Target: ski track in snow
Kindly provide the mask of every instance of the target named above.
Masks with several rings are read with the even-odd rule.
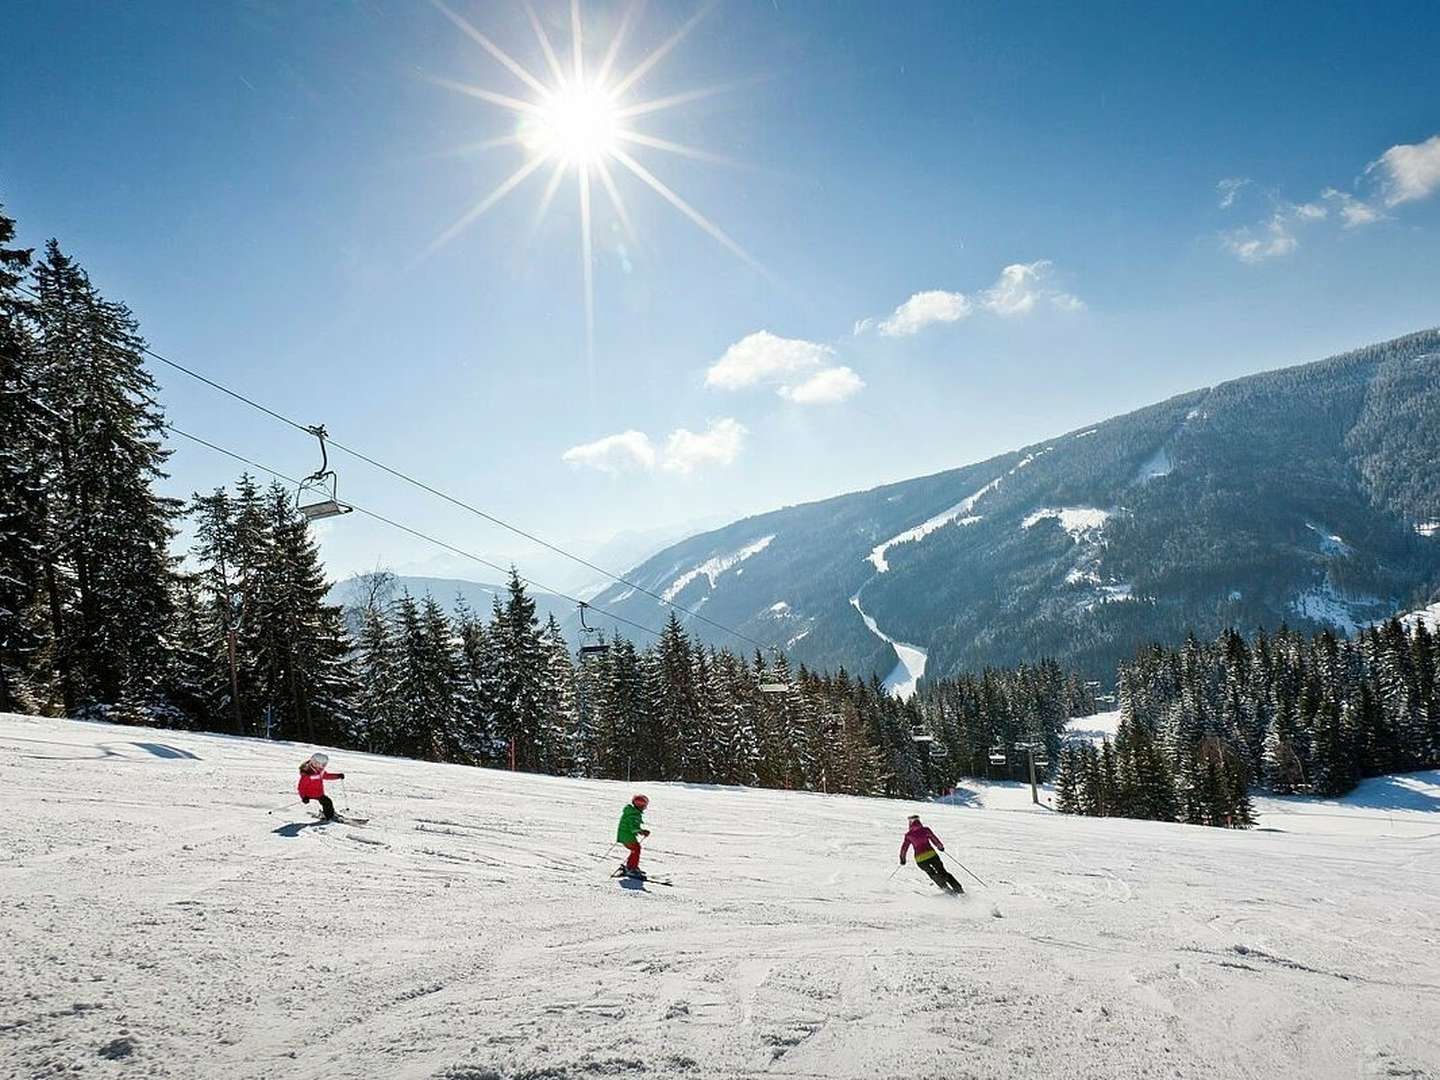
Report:
[[[1025,1078],[1434,1077],[1440,1066],[1440,938],[1435,934],[1440,812],[1369,807],[1371,780],[1353,801],[1259,800],[1262,829],[1244,833],[1146,822],[1062,817],[1032,806],[1024,785],[965,785],[950,804],[919,808],[956,859],[987,881],[958,900],[941,896],[912,865],[892,875],[908,802],[650,783],[648,866],[676,887],[634,890],[608,878],[616,817],[634,786],[505,773],[330,751],[369,827],[311,824],[298,807],[266,815],[292,795],[296,763],[314,747],[46,719],[0,717],[0,933],[0,1075],[252,1080],[581,1080],[588,1077]],[[1440,773],[1402,776],[1414,806],[1440,805]]]

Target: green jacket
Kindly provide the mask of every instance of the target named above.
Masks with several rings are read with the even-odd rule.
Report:
[[[623,844],[634,843],[643,827],[643,812],[632,803],[625,806],[620,817],[617,833],[617,842]]]

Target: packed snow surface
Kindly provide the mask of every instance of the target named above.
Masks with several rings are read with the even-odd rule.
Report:
[[[918,542],[936,531],[953,522],[963,526],[982,520],[970,512],[981,498],[998,487],[1004,477],[997,477],[975,492],[948,509],[874,547],[867,557],[878,573],[885,573],[890,569],[885,555],[889,549],[903,543]]]
[[[1321,584],[1302,591],[1291,600],[1289,607],[1300,615],[1331,626],[1349,636],[1355,635],[1360,628],[1372,622],[1374,612],[1384,606],[1378,598],[1369,596],[1353,597],[1340,593],[1327,576]]]
[[[730,554],[711,558],[676,578],[662,593],[664,602],[669,603],[693,581],[703,575],[707,578],[712,589],[715,587],[718,577],[768,547],[775,537],[771,534],[760,538]]]
[[[1117,733],[1121,715],[1120,710],[1112,710],[1083,717],[1073,718],[1066,723],[1066,739],[1077,741],[1087,741],[1098,745],[1106,739],[1113,740]]]
[[[1416,625],[1423,623],[1430,630],[1440,630],[1440,601],[1425,608],[1409,613],[1401,618],[1407,629],[1413,630]]]
[[[1028,515],[1021,524],[1024,529],[1029,529],[1044,520],[1056,519],[1062,528],[1077,541],[1102,528],[1110,516],[1110,511],[1088,507],[1073,507],[1069,508],[1043,508]]]
[[[850,602],[862,619],[867,627],[873,634],[893,647],[897,656],[897,665],[883,681],[883,689],[904,701],[915,693],[919,681],[923,676],[928,657],[926,650],[911,644],[899,642],[881,630],[874,618],[863,610],[858,593],[850,597]]]
[[[967,785],[945,806],[808,794],[649,783],[647,866],[675,886],[626,887],[608,877],[617,813],[637,787],[417,763],[330,750],[330,767],[348,774],[339,802],[372,815],[369,827],[317,824],[287,802],[305,746],[32,718],[0,717],[0,934],[0,1075],[250,1080],[577,1080],[599,1076],[659,1078],[1043,1078],[1422,1077],[1440,1074],[1440,941],[1435,894],[1440,874],[1440,773],[1378,779],[1344,801],[1260,800],[1261,828],[1249,832],[1053,815],[1018,784]],[[947,898],[896,857],[906,814],[918,811],[942,838],[967,896]]]

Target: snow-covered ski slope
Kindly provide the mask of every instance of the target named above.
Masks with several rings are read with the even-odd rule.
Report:
[[[1005,811],[994,792],[967,806],[918,807],[957,857],[989,883],[956,900],[940,895],[912,865],[890,876],[910,803],[649,783],[650,867],[677,885],[642,891],[610,879],[606,851],[629,786],[465,769],[331,751],[331,768],[346,771],[352,809],[373,815],[370,826],[311,825],[298,807],[276,814],[309,747],[33,718],[0,717],[0,1075],[7,1077],[405,1078],[774,1077],[900,1078],[1023,1077],[1359,1077],[1440,1075],[1440,776],[1401,777],[1300,817],[1263,803],[1262,827],[1249,833]],[[1404,782],[1406,800],[1370,790]],[[992,784],[1017,802],[1023,787]]]

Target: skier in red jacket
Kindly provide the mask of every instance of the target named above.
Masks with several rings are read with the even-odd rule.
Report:
[[[944,850],[943,842],[926,826],[922,824],[918,815],[910,815],[908,826],[900,851],[899,860],[901,865],[905,864],[907,852],[913,847],[915,854],[915,862],[931,879],[940,888],[959,895],[964,892],[960,882],[951,875],[937,853]]]
[[[297,788],[301,802],[307,804],[313,798],[319,801],[324,819],[329,822],[335,820],[336,815],[332,800],[324,793],[324,780],[344,780],[344,773],[331,773],[325,770],[329,758],[323,753],[316,753],[299,766],[299,778]]]

